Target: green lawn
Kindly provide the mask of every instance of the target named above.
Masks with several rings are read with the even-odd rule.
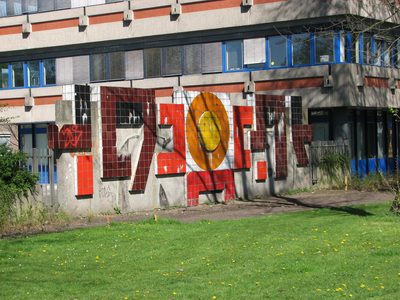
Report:
[[[206,221],[188,224],[183,224],[170,220],[148,220],[143,222],[112,224],[108,227],[101,227],[16,239],[0,239],[0,299],[329,299],[333,298],[374,299],[399,299],[400,281],[400,218],[384,214],[390,208],[390,203],[383,203],[276,215],[257,218],[228,221]]]

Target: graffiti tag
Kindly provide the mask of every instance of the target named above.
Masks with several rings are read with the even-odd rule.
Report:
[[[62,129],[61,132],[62,134],[65,138],[65,147],[67,147],[70,145],[74,147],[76,147],[84,131],[76,129],[79,127],[76,125],[70,128]]]

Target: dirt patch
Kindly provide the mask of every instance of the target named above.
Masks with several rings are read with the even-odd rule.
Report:
[[[136,222],[157,215],[158,218],[171,218],[183,222],[196,222],[204,219],[211,220],[218,220],[248,218],[283,213],[316,209],[331,207],[340,207],[352,205],[393,201],[394,195],[386,191],[382,192],[367,192],[353,191],[331,190],[316,190],[311,192],[305,192],[295,195],[270,196],[258,199],[241,200],[237,199],[221,204],[206,205],[160,210],[145,211],[136,213],[129,214],[109,215],[109,222]],[[12,237],[65,231],[80,228],[84,228],[107,225],[107,216],[102,215],[98,215],[91,218],[77,218],[67,221],[43,224],[44,225],[28,228],[9,228],[2,237]],[[388,203],[388,211],[390,206]]]

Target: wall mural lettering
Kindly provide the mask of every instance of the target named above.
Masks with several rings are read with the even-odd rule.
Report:
[[[48,147],[51,149],[73,149],[92,148],[91,125],[80,125],[66,124],[61,127],[61,131],[57,124],[52,124],[47,126],[48,142]]]
[[[78,143],[80,140],[83,133],[83,131],[79,129],[77,125],[75,125],[70,128],[63,127],[61,130],[61,134],[63,135],[65,142],[65,148],[68,148],[69,145],[73,146],[70,148],[74,148],[77,147]]]
[[[156,166],[156,174],[162,175],[163,174],[186,173],[186,163],[185,140],[185,127],[184,104],[159,104],[158,109],[158,123],[161,125],[172,125],[173,133],[173,140],[174,152],[170,153],[160,153],[157,155]]]
[[[149,178],[150,168],[153,158],[155,158],[155,173],[159,176],[186,173],[187,205],[198,205],[200,192],[225,192],[225,201],[235,197],[234,169],[252,169],[252,151],[267,151],[267,128],[273,133],[272,147],[275,151],[275,178],[287,178],[287,138],[286,115],[288,110],[292,121],[291,132],[295,153],[298,164],[308,164],[308,157],[303,143],[312,141],[312,125],[301,125],[301,114],[294,116],[293,111],[288,109],[288,97],[265,95],[255,95],[248,101],[248,105],[232,106],[229,94],[223,93],[180,91],[174,92],[173,103],[161,103],[156,106],[154,90],[110,87],[97,87],[96,91],[99,104],[99,128],[101,136],[101,145],[100,156],[103,178],[131,177],[131,191],[144,191]],[[87,87],[75,87],[75,120],[77,124],[65,124],[59,129],[57,125],[48,125],[49,147],[55,149],[79,149],[92,147],[91,123],[93,114]],[[89,195],[93,193],[93,155],[76,155],[76,195]],[[122,146],[117,144],[117,131],[141,127],[141,132],[137,137],[143,139],[137,161],[132,162],[131,152],[125,150],[121,153]],[[171,128],[173,149],[168,152],[162,152],[154,156],[155,152],[157,125]],[[268,165],[266,159],[254,161],[255,180],[266,180],[268,176]],[[293,107],[301,111],[301,98],[296,98],[298,102]]]
[[[91,104],[90,102],[91,90],[90,86],[82,85],[75,85],[75,124],[81,124],[85,125],[87,124],[91,124]]]
[[[126,124],[143,124],[143,142],[131,189],[133,191],[144,191],[146,186],[156,143],[156,117],[155,90],[150,90],[110,87],[100,87],[102,136],[102,150],[103,178],[110,178],[132,176],[131,155],[118,153],[116,133],[117,129],[117,125]]]
[[[293,144],[298,164],[301,165],[305,165],[309,163],[308,157],[305,148],[305,142],[309,142],[313,141],[313,125],[304,125],[298,124],[292,126]]]
[[[76,189],[75,194],[78,196],[89,195],[93,194],[93,159],[92,155],[80,155],[75,157],[76,170],[77,172],[75,179],[76,179],[75,187]]]
[[[286,130],[285,96],[265,95],[255,95],[256,130],[250,132],[251,140],[251,150],[267,150],[266,132],[267,126],[274,125],[275,147],[275,178],[287,178],[287,153]]]

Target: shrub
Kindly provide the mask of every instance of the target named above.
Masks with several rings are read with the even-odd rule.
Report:
[[[33,192],[38,179],[38,174],[31,174],[31,172],[23,168],[27,161],[27,155],[22,152],[13,152],[9,146],[6,143],[0,144],[0,220],[0,229],[5,225],[16,202],[19,195],[26,195],[30,192]]]

